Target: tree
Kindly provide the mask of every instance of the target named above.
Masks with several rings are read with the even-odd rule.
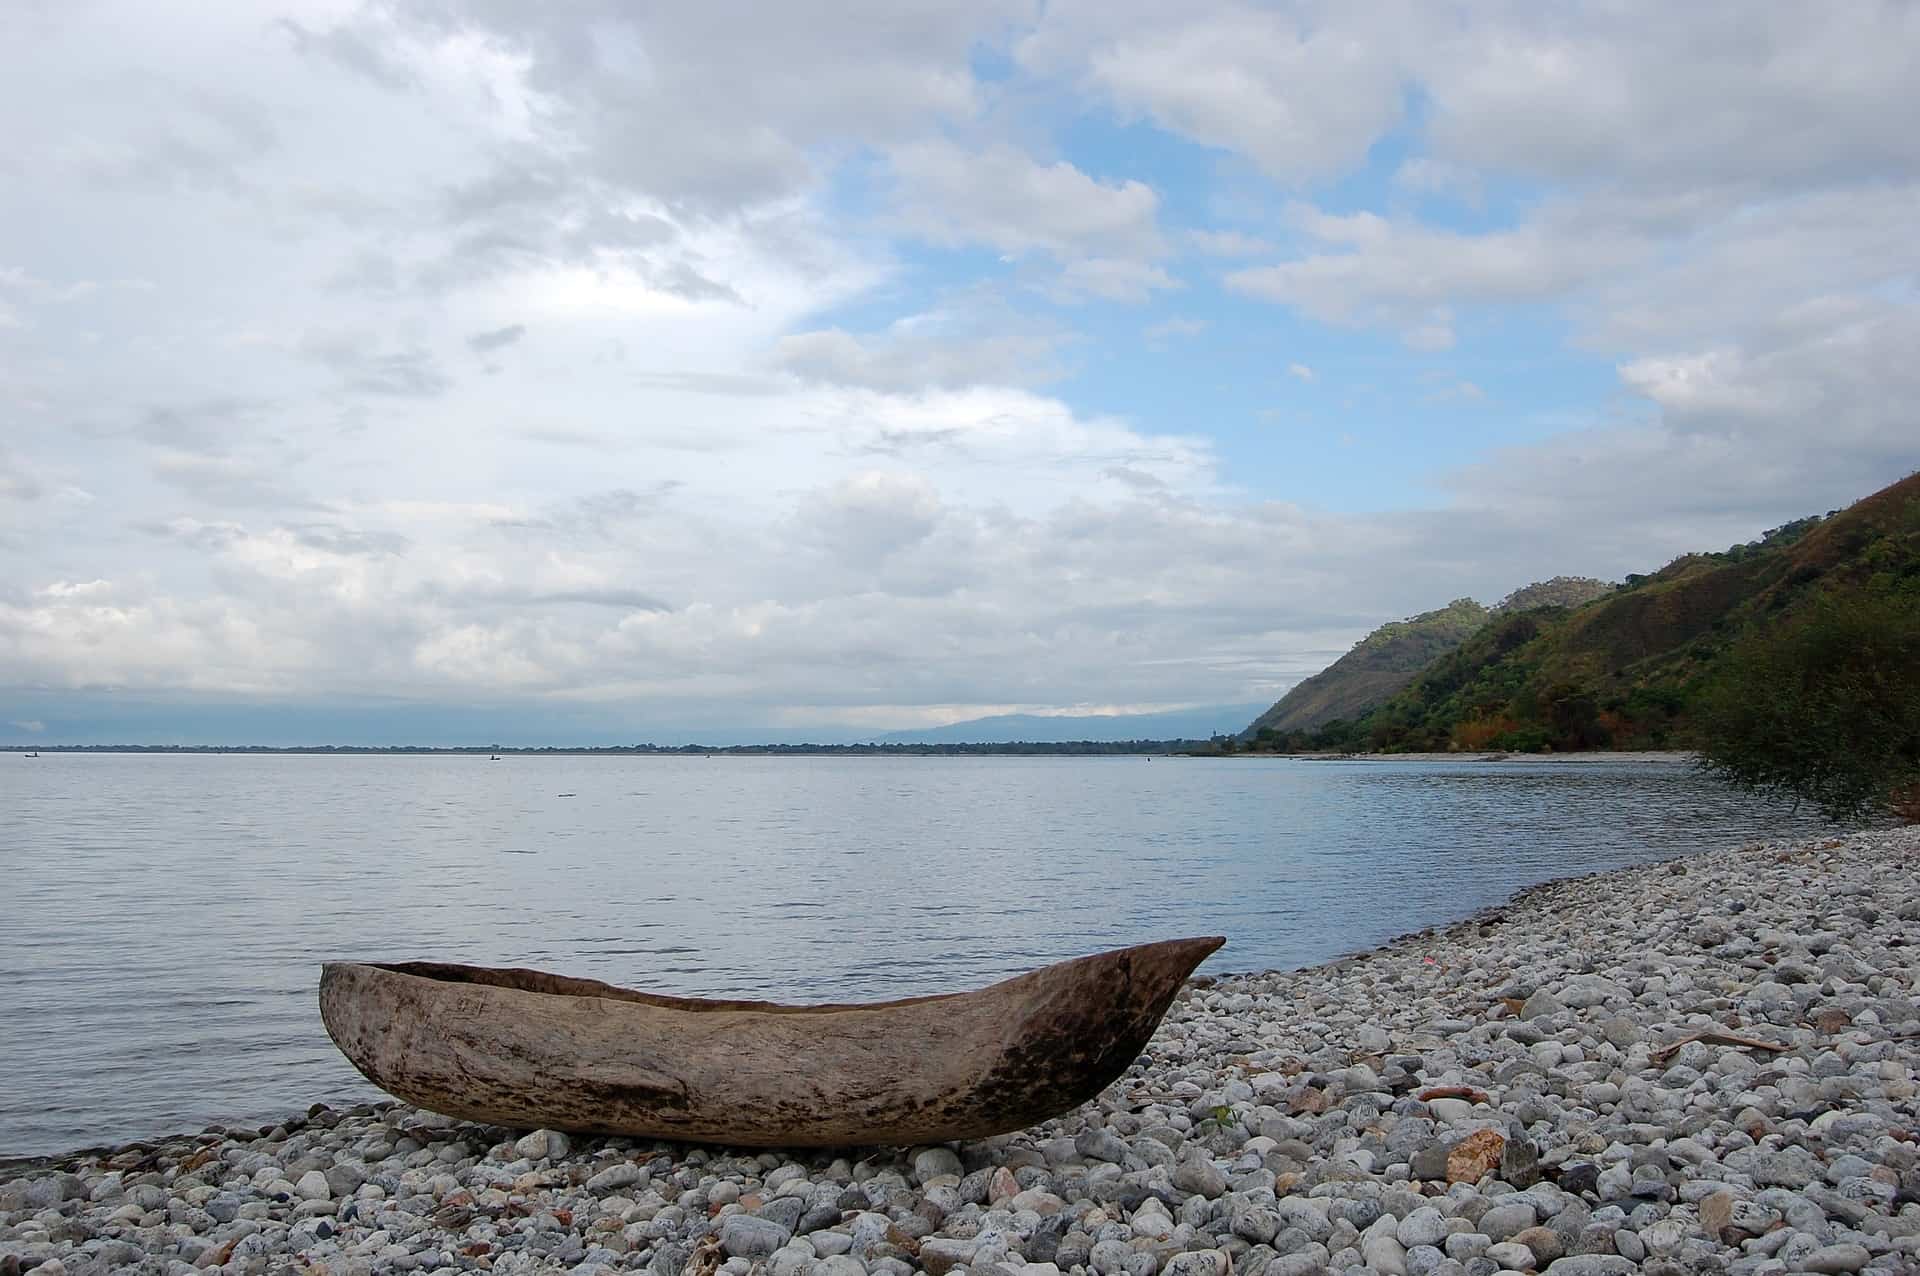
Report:
[[[1599,725],[1600,709],[1596,696],[1589,690],[1573,683],[1561,682],[1548,688],[1540,697],[1556,750],[1570,751],[1596,747],[1608,741],[1607,732]]]
[[[1703,763],[1711,771],[1747,790],[1814,803],[1829,819],[1849,822],[1888,812],[1909,820],[1920,818],[1920,595],[1908,589],[1852,595],[1845,603],[1822,598],[1785,622],[1743,635],[1726,653],[1719,676],[1703,695],[1696,720]]]

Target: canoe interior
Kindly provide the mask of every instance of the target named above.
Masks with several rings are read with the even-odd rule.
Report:
[[[970,995],[966,992],[927,995],[876,1002],[846,1003],[789,1004],[758,1000],[695,998],[650,993],[584,978],[558,975],[526,968],[495,968],[431,962],[397,962],[393,963],[364,963],[371,968],[451,984],[468,984],[529,992],[548,996],[610,999],[686,1012],[747,1011],[780,1014],[820,1014],[910,1006]]]
[[[792,1005],[763,1001],[674,997],[533,970],[430,962],[330,963],[323,968],[319,1004],[329,1035],[372,1082],[413,1104],[459,1118],[518,1128],[540,1127],[760,1147],[909,1145],[979,1137],[1019,1129],[1077,1107],[1114,1081],[1141,1052],[1190,973],[1225,940],[1205,937],[1150,944],[1059,962],[978,990],[877,1002]]]

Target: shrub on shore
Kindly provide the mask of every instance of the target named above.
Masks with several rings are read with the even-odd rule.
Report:
[[[1783,625],[1747,635],[1728,651],[1716,678],[1701,700],[1696,717],[1702,761],[1712,771],[1748,790],[1810,802],[1831,819],[1848,822],[1883,814],[1920,823],[1920,594],[1911,589],[1882,589],[1841,599],[1820,599]]]

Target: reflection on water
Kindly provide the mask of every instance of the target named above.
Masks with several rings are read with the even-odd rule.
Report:
[[[48,755],[32,764],[0,756],[0,1052],[11,1074],[0,1092],[0,1153],[44,1151],[277,1114],[372,1093],[324,1037],[313,995],[320,960],[422,958],[536,966],[676,993],[809,1000],[862,999],[966,988],[1064,956],[1152,939],[1220,932],[1231,940],[1208,970],[1301,966],[1475,910],[1537,880],[1815,827],[1733,795],[1678,764],[1409,763],[1109,758],[690,758]]]

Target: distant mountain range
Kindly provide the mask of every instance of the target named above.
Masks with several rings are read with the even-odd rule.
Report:
[[[1688,747],[1690,707],[1715,674],[1717,659],[1741,636],[1771,631],[1817,597],[1840,603],[1882,590],[1913,600],[1920,619],[1920,475],[1916,473],[1840,511],[1798,519],[1724,551],[1688,554],[1647,575],[1630,575],[1618,586],[1570,577],[1531,586],[1481,614],[1472,600],[1381,627],[1323,673],[1304,681],[1241,734],[1267,747],[1396,750]]]
[[[1260,711],[1260,704],[1227,704],[1156,713],[1058,716],[1024,714],[994,715],[933,728],[889,732],[871,738],[883,743],[1061,743],[1083,741],[1109,742],[1139,740],[1205,740],[1217,734],[1232,734],[1251,714]]]
[[[50,697],[11,703],[0,697],[0,746],[34,747],[173,746],[192,748],[594,748],[651,745],[665,748],[891,744],[1109,743],[1142,740],[1199,740],[1233,732],[1262,706],[1239,703],[1146,714],[1049,716],[1022,714],[985,717],[934,728],[885,731],[841,725],[697,727],[624,722],[614,713],[531,712],[511,706],[449,708],[429,705],[199,704],[117,698],[110,713],[80,715]]]

